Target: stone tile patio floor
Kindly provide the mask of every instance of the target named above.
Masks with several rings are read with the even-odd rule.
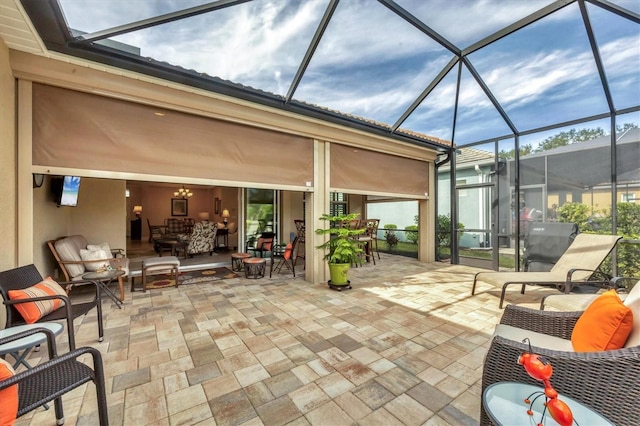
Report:
[[[498,307],[500,289],[483,283],[474,297],[470,293],[475,268],[441,263],[424,264],[412,259],[384,254],[378,264],[351,269],[352,290],[332,291],[324,284],[314,285],[285,273],[258,280],[239,278],[126,294],[126,303],[122,311],[104,300],[105,340],[98,343],[95,312],[75,321],[77,345],[98,347],[103,354],[111,425],[367,425],[477,425],[479,417],[482,363],[494,327],[503,312]],[[63,396],[66,425],[97,425],[94,384],[88,384]],[[515,285],[508,293],[507,302],[537,306],[542,295],[556,290],[531,286],[523,296]],[[18,419],[16,425],[55,425],[54,411],[39,409]],[[57,338],[59,354],[68,349],[66,332]],[[37,363],[47,350],[31,354],[30,360]]]

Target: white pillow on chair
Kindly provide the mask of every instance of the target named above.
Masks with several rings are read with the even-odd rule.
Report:
[[[85,269],[89,271],[96,271],[103,270],[107,269],[110,265],[109,260],[111,256],[110,252],[106,252],[102,249],[80,249],[80,256],[83,261],[95,261],[91,262],[85,263]]]
[[[102,250],[107,254],[106,258],[108,258],[113,257],[111,249],[108,243],[104,241],[104,243],[94,245],[90,244],[87,245],[87,250]]]

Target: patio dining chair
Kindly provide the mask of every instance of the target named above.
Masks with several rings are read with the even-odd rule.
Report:
[[[287,268],[292,274],[295,279],[295,253],[299,240],[297,236],[293,241],[284,246],[275,247],[271,250],[270,277],[271,279],[273,271],[280,272],[283,266]]]
[[[615,235],[579,234],[563,255],[558,260],[549,272],[480,272],[475,275],[471,292],[474,296],[478,280],[484,282],[502,287],[499,305],[502,309],[507,287],[513,284],[521,284],[521,294],[524,294],[526,284],[531,285],[557,287],[561,292],[569,293],[574,287],[585,283],[608,286],[610,277],[606,276],[603,280],[594,281],[589,279],[596,273],[603,274],[597,270],[601,264],[622,237]]]

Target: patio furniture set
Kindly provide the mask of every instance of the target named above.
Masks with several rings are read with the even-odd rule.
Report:
[[[528,421],[526,397],[540,384],[517,362],[521,355],[529,352],[541,355],[553,368],[553,386],[559,393],[558,398],[572,407],[578,424],[589,424],[597,419],[615,424],[640,424],[640,412],[636,409],[640,394],[640,282],[627,284],[628,280],[616,279],[607,284],[628,291],[623,302],[614,290],[595,294],[559,294],[544,299],[539,310],[513,305],[507,306],[491,340],[483,366],[481,424]],[[76,349],[73,320],[95,308],[97,312],[98,341],[103,339],[101,295],[106,289],[98,280],[78,279],[57,283],[49,278],[44,279],[33,264],[0,272],[0,291],[6,310],[6,329],[0,332],[0,354],[13,356],[14,365],[0,362],[0,395],[3,401],[0,418],[9,410],[13,416],[20,416],[53,400],[58,423],[64,420],[61,395],[89,381],[95,382],[100,424],[108,424],[106,397],[102,361],[98,350],[88,347]],[[566,293],[590,280],[584,268],[574,269],[569,266],[583,265],[592,274],[620,238],[613,236],[580,234],[549,272],[480,272],[474,278],[473,293],[479,280],[490,280],[503,285],[501,303],[507,286],[512,283],[525,284],[554,286]],[[295,274],[295,254],[298,237],[283,247],[274,245],[274,235],[263,233],[246,253],[232,253],[232,270],[244,270],[247,278],[263,278],[265,273],[267,254],[271,259],[271,272],[286,265]],[[147,275],[169,272],[176,278],[181,262],[173,255],[147,259],[143,263],[143,284]],[[74,303],[66,293],[70,288],[77,285],[92,286],[96,295],[86,303]],[[34,367],[25,362],[29,351],[46,341],[50,359]],[[70,351],[62,356],[56,353],[55,335],[61,333],[63,327],[54,320],[66,320]],[[556,312],[541,310],[556,303],[578,307],[576,312]],[[93,368],[77,360],[84,354],[92,355]],[[506,402],[520,408],[506,411],[502,408]],[[60,259],[61,266],[80,265]],[[22,365],[27,369],[16,374],[14,370]],[[551,302],[551,298],[564,299],[563,303]],[[46,383],[37,387],[28,384]]]

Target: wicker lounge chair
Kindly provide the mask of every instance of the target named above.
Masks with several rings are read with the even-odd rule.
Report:
[[[35,328],[0,340],[0,345],[37,333],[43,332],[47,336],[49,355],[49,360],[32,368],[0,381],[0,390],[6,389],[14,385],[18,384],[18,405],[17,418],[39,407],[48,402],[53,401],[55,406],[56,423],[61,426],[64,422],[62,395],[93,380],[96,388],[99,423],[101,425],[108,425],[108,411],[102,360],[100,352],[96,349],[91,347],[79,348],[60,356],[56,355],[55,335],[49,330],[44,328]],[[90,354],[93,362],[93,368],[77,359],[86,354]],[[7,404],[7,400],[2,402]]]
[[[552,385],[559,393],[579,401],[603,415],[615,424],[624,425],[640,425],[640,411],[637,406],[640,395],[640,340],[640,317],[634,320],[634,331],[623,349],[595,352],[580,352],[545,349],[533,346],[532,351],[543,356],[553,367]],[[520,354],[530,347],[515,338],[514,333],[508,338],[497,330],[486,355],[482,378],[482,392],[491,384],[498,382],[512,382],[525,383],[540,386],[541,382],[532,379],[517,361]],[[499,323],[520,329],[519,333],[528,337],[532,331],[564,339],[570,339],[574,327],[582,312],[558,312],[542,311],[508,304]],[[491,423],[483,407],[481,407],[480,425],[487,425]],[[579,424],[583,424],[580,419],[576,419]]]
[[[622,237],[614,235],[578,234],[569,248],[560,258],[550,271],[546,272],[480,272],[475,275],[471,295],[475,294],[477,282],[481,281],[503,287],[499,305],[502,309],[507,286],[514,284],[522,284],[521,293],[524,294],[526,285],[553,286],[566,293],[570,292],[574,286],[586,283],[589,278],[596,273],[597,269]],[[607,286],[610,277],[594,282]],[[594,281],[589,281],[591,285]]]
[[[59,282],[62,287],[66,287],[70,285],[89,285],[95,287],[95,297],[86,302],[72,304],[67,296],[49,296],[38,298],[31,298],[19,300],[10,300],[8,296],[8,290],[21,290],[41,282],[43,278],[35,266],[32,264],[0,272],[0,295],[6,308],[6,328],[25,323],[24,319],[14,306],[19,303],[26,303],[38,300],[49,300],[54,298],[63,299],[65,304],[42,318],[38,322],[66,320],[70,351],[75,349],[75,338],[73,324],[74,319],[89,312],[93,308],[97,308],[99,341],[103,341],[102,305],[101,307],[100,289],[95,283],[83,281]]]

